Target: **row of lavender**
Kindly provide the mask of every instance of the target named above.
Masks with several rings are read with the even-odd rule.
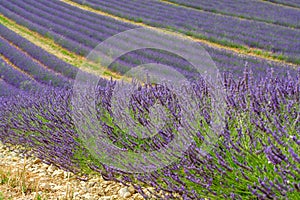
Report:
[[[0,97],[7,96],[16,95],[20,93],[21,91],[9,84],[0,78]],[[1,64],[1,60],[0,62]]]
[[[40,85],[29,76],[14,68],[7,63],[2,59],[0,57],[0,74],[2,81],[3,81],[12,86],[18,88],[22,90],[28,90],[36,88]],[[0,88],[3,89],[4,91],[4,88]]]
[[[289,27],[300,28],[300,11],[296,9],[291,8],[273,4],[261,1],[257,1],[251,0],[253,1],[243,0],[238,1],[230,0],[213,0],[209,1],[189,0],[163,0],[165,1],[174,3],[206,11],[223,14],[225,15],[236,16],[243,18],[275,24],[279,24],[280,25]]]
[[[1,43],[0,55],[3,57],[0,60],[1,63],[0,68],[0,76],[3,81],[12,86],[25,91],[35,90],[41,88],[45,85],[57,87],[70,87],[73,79],[75,79],[78,69],[66,63],[37,46],[27,40],[4,26],[0,24],[0,45]],[[9,60],[13,65],[8,64],[3,58]],[[6,91],[2,86],[1,90]]]
[[[258,22],[250,20],[242,20],[229,16],[223,16],[207,12],[201,12],[167,4],[163,2],[155,1],[145,1],[139,0],[130,2],[123,0],[114,0],[106,1],[88,0],[84,1],[80,0],[73,0],[73,1],[83,5],[87,5],[95,9],[102,10],[115,15],[147,24],[153,26],[166,28],[175,30],[186,34],[216,42],[227,46],[231,46],[239,48],[243,48],[241,45],[267,50],[279,55],[282,54],[287,56],[286,60],[299,63],[298,57],[299,53],[299,41],[300,30]]]
[[[29,76],[40,83],[50,85],[59,86],[63,86],[69,84],[69,81],[64,77],[60,75],[54,73],[38,63],[38,62],[34,61],[31,57],[27,55],[13,46],[7,41],[1,37],[0,38],[0,42],[1,46],[0,53],[3,56],[8,59],[23,72]],[[3,78],[10,79],[10,77],[9,77],[5,77]],[[4,65],[5,68],[8,65]]]
[[[289,6],[293,7],[300,8],[300,2],[297,0],[265,0],[267,1],[280,4]]]
[[[82,55],[86,55],[98,44],[105,39],[118,33],[127,30],[138,27],[131,25],[89,12],[84,11],[59,1],[49,1],[39,0],[37,1],[27,0],[25,1],[10,1],[0,6],[1,13],[22,25],[45,36],[52,38],[58,44],[74,52]],[[221,50],[205,47],[221,71],[229,71],[238,74],[242,74],[241,66],[247,61],[249,66],[257,76],[263,76],[269,67],[273,67],[278,73],[285,74],[287,67],[249,57],[242,57],[232,53]],[[177,58],[150,50],[145,50],[130,53],[120,59],[117,71],[121,69],[135,66],[139,64],[150,62],[166,64],[176,66],[182,65]]]
[[[91,49],[101,41],[122,31],[134,28],[134,26],[130,26],[121,22],[97,15],[87,14],[81,10],[65,5],[63,7],[59,1],[52,2],[46,1],[42,2],[36,1],[11,1],[0,6],[1,12],[8,17],[16,21],[16,22],[53,39],[62,46],[75,52],[82,55],[87,55]]]
[[[36,60],[40,62],[44,65],[68,78],[73,79],[75,79],[78,69],[71,65],[59,59],[55,56],[51,54],[50,54],[43,49],[35,45],[19,35],[2,25],[0,25],[0,36],[23,51]]]
[[[225,126],[219,136],[219,140],[211,151],[203,157],[198,156],[201,151],[201,144],[208,142],[204,136],[208,133],[212,118],[210,99],[211,89],[203,81],[195,82],[190,92],[197,95],[202,103],[204,118],[199,121],[200,126],[195,141],[181,159],[172,165],[156,171],[142,174],[128,174],[106,165],[100,163],[88,153],[78,138],[78,133],[72,117],[72,109],[71,102],[72,90],[46,89],[41,93],[29,96],[25,94],[12,98],[1,98],[0,105],[0,129],[1,133],[0,140],[8,143],[21,144],[33,148],[36,155],[47,162],[76,173],[89,173],[90,169],[97,171],[103,174],[106,179],[133,183],[136,189],[146,197],[140,186],[145,183],[154,187],[156,191],[174,192],[179,193],[185,199],[219,198],[230,199],[299,199],[300,189],[299,181],[300,163],[300,123],[299,119],[300,111],[300,69],[296,78],[288,77],[283,79],[271,73],[260,81],[254,80],[249,70],[245,70],[245,75],[237,80],[227,74],[223,74],[222,81],[226,91],[226,107]],[[105,86],[98,86],[100,97],[109,100],[105,103],[110,104],[109,95],[101,96],[101,94],[110,94],[114,88],[113,84],[109,83]],[[144,112],[149,109],[145,105],[150,102],[135,102],[137,107]],[[153,87],[158,99],[164,99],[166,94],[158,91]],[[113,127],[106,127],[117,136],[121,137],[119,132]],[[135,148],[136,141],[129,141],[129,147]],[[176,199],[172,195],[164,196],[164,199]],[[172,140],[171,134],[168,141]],[[154,198],[162,198],[158,196]]]

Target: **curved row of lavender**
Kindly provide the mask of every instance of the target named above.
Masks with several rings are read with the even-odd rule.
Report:
[[[0,97],[5,96],[15,95],[21,92],[19,89],[9,84],[0,78]]]
[[[123,182],[132,182],[137,190],[147,198],[148,196],[142,191],[141,186],[145,184],[153,186],[155,190],[167,192],[162,197],[152,193],[154,198],[176,199],[170,192],[178,193],[185,199],[223,198],[228,199],[299,199],[300,189],[299,179],[300,165],[300,106],[300,69],[295,79],[290,76],[283,79],[270,72],[270,74],[260,81],[254,79],[250,71],[246,69],[244,76],[237,79],[229,74],[222,75],[222,83],[226,90],[226,107],[225,126],[212,150],[201,158],[201,144],[208,142],[205,136],[210,130],[212,105],[210,99],[211,89],[202,81],[194,82],[190,91],[198,97],[202,110],[196,137],[187,152],[176,162],[169,166],[151,173],[137,174],[129,174],[100,163],[90,155],[79,138],[77,130],[72,119],[72,108],[71,103],[72,89],[47,88],[34,94],[23,93],[16,96],[6,97],[0,97],[0,140],[6,143],[21,144],[34,150],[33,153],[44,161],[78,174],[87,174],[93,171],[99,172],[108,180],[113,180]],[[118,143],[129,150],[136,149],[138,140],[126,140],[113,124],[105,125],[108,136],[121,142],[124,138],[125,143]],[[99,96],[99,103],[106,103],[109,110],[111,93],[114,87],[114,83],[103,80],[98,86]],[[140,103],[135,101],[135,110],[142,109],[143,112],[147,112],[149,102]],[[158,99],[165,99],[165,93],[161,93],[152,86],[152,91],[157,95]],[[172,134],[167,137],[166,141],[172,141]],[[179,105],[167,105],[170,107]]]
[[[153,0],[149,1],[138,0],[129,2],[124,0],[111,0],[107,1],[87,0],[73,0],[73,1],[83,5],[87,5],[93,8],[101,10],[115,15],[147,24],[153,26],[161,27],[175,30],[186,34],[216,42],[225,45],[240,48],[244,48],[240,45],[245,45],[249,47],[253,47],[273,52],[273,53],[286,56],[286,60],[297,63],[300,62],[298,57],[299,53],[299,41],[300,30],[286,27],[273,25],[251,20],[242,20],[229,16],[221,16],[217,14],[206,12],[201,12],[167,4],[163,2]]]
[[[0,37],[4,38],[9,42],[30,55],[33,58],[39,61],[44,65],[68,78],[73,79],[75,79],[78,69],[71,65],[65,62],[64,62],[53,55],[46,52],[46,51],[39,47],[33,44],[24,38],[9,29],[2,25],[0,25]]]
[[[230,0],[213,0],[209,1],[193,0],[165,0],[168,2],[176,3],[182,5],[206,11],[223,14],[225,15],[236,16],[243,18],[275,24],[279,24],[280,25],[289,27],[300,28],[300,11],[294,8],[284,7],[280,5],[272,4],[266,2],[254,0],[242,0],[238,1]]]
[[[16,66],[25,74],[39,82],[39,83],[52,85],[55,86],[65,86],[69,84],[70,84],[69,80],[65,77],[50,70],[45,66],[42,65],[38,62],[32,59],[29,55],[24,52],[20,51],[14,46],[13,46],[6,40],[0,36],[0,43],[1,45],[0,54],[6,58],[9,59],[12,64]]]
[[[13,87],[18,88],[22,90],[32,90],[32,89],[40,87],[40,83],[39,83],[33,79],[29,76],[23,73],[19,70],[11,66],[5,61],[0,57],[0,77],[2,80],[2,82],[4,82],[7,84],[12,86]]]
[[[56,43],[69,50],[81,55],[86,55],[102,41],[120,32],[138,27],[128,24],[103,16],[82,10],[59,1],[46,1],[42,0],[36,1],[27,0],[25,1],[11,1],[4,4],[0,4],[0,10],[2,14],[22,25],[45,36],[53,39]],[[249,56],[242,56],[227,51],[204,46],[221,71],[229,71],[235,74],[242,75],[242,67],[246,61],[249,66],[257,76],[264,76],[267,69],[272,66],[278,73],[286,74],[288,67],[280,64],[267,61]],[[158,61],[163,64],[178,66],[178,58],[158,52],[149,49],[130,53],[120,59],[118,64],[119,68],[128,67],[133,67],[139,64],[151,62],[157,63]],[[13,41],[13,39],[8,39],[8,34],[6,34],[7,40]],[[164,60],[170,60],[167,62]]]
[[[27,93],[35,92],[43,90],[46,87],[51,87],[70,88],[77,74],[78,69],[50,54],[41,48],[35,45],[19,35],[2,25],[0,25],[0,74],[1,86],[0,90],[1,96],[10,96],[10,94]]]
[[[293,7],[300,8],[300,2],[297,0],[265,0],[267,1],[280,4],[289,6]]]

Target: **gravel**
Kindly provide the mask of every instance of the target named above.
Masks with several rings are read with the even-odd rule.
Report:
[[[0,141],[0,200],[2,195],[6,199],[22,200],[39,199],[49,199],[49,200],[65,199],[108,200],[129,199],[136,200],[140,200],[144,199],[141,195],[136,192],[133,186],[127,187],[119,183],[111,181],[106,181],[100,176],[96,176],[88,177],[88,181],[81,181],[72,173],[61,170],[54,166],[43,163],[40,159],[33,157],[25,157],[21,151],[21,147],[15,147],[17,146],[10,147],[4,146]],[[24,180],[24,185],[26,185],[26,190],[19,189],[18,184],[13,184],[13,181],[9,181],[5,183],[2,182],[3,174],[9,175],[9,180],[18,180],[21,184]],[[19,177],[25,177],[23,179]]]

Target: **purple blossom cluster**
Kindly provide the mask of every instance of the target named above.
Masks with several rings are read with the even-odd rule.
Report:
[[[300,14],[299,10],[274,4],[267,3],[267,2],[251,0],[250,1],[244,0],[237,1],[231,0],[219,0],[221,1],[214,0],[210,1],[188,0],[167,0],[167,1],[194,8],[210,12],[218,13],[231,16],[239,17],[252,20],[260,21],[273,24],[276,24],[289,27],[300,28]]]
[[[282,54],[288,56],[291,61],[299,62],[297,60],[299,53],[299,30],[286,27],[269,24],[251,20],[241,20],[231,16],[221,16],[217,14],[189,9],[171,5],[158,1],[145,1],[139,0],[130,2],[123,0],[114,0],[106,1],[88,0],[84,1],[80,0],[74,0],[74,2],[85,5],[122,17],[144,23],[149,25],[154,26],[172,29],[190,35],[206,39],[231,46],[242,47],[239,45],[245,45],[273,52],[277,54]],[[299,14],[297,16],[299,19]]]
[[[72,117],[72,109],[76,109],[71,105],[72,89],[47,88],[32,95],[23,94],[13,97],[1,97],[0,106],[0,140],[6,143],[21,144],[33,150],[36,156],[47,162],[76,173],[87,173],[91,170],[99,172],[108,180],[115,180],[123,183],[131,181],[136,190],[147,198],[141,187],[144,184],[152,186],[158,191],[164,191],[163,195],[152,194],[154,198],[175,199],[174,193],[180,194],[184,199],[222,198],[227,199],[299,199],[300,189],[299,181],[300,163],[299,156],[300,142],[300,69],[295,76],[279,77],[271,70],[267,76],[260,80],[256,80],[250,69],[245,69],[243,77],[235,78],[232,74],[224,73],[221,80],[226,93],[225,104],[226,104],[225,125],[211,151],[204,153],[201,148],[203,144],[210,143],[209,138],[205,137],[210,130],[212,110],[211,98],[213,90],[202,80],[193,82],[190,92],[196,95],[201,105],[201,114],[203,118],[199,119],[199,125],[196,136],[188,149],[180,159],[167,167],[151,172],[142,174],[126,173],[101,163],[89,153],[78,136],[77,130]],[[169,102],[165,105],[172,114],[172,120],[178,119],[178,111],[183,105],[177,105],[166,88],[144,86],[133,94],[130,105],[136,119],[142,124],[147,124],[147,113],[153,104],[154,97],[163,102]],[[106,126],[107,134],[111,141],[117,143],[128,150],[137,149],[139,140],[134,140],[123,135],[111,125],[100,121],[99,125]],[[102,80],[97,87],[98,95],[98,100],[109,112],[111,95],[114,88],[114,82]],[[147,151],[162,147],[173,139],[172,132],[165,131],[160,137],[160,145],[154,147],[152,141],[145,141]]]
[[[144,127],[147,127],[149,131],[154,125],[149,116],[149,111],[154,104],[159,104],[167,109],[169,114],[167,121],[161,130],[154,136],[141,139],[137,142],[135,141],[141,133],[133,131],[129,134],[125,131],[120,129],[117,124],[119,122],[114,122],[112,123],[110,119],[113,114],[111,103],[111,99],[116,82],[109,82],[106,86],[100,89],[97,93],[98,99],[97,103],[98,118],[103,127],[103,132],[105,132],[114,145],[136,152],[150,151],[154,151],[167,145],[174,137],[174,131],[178,129],[180,122],[180,111],[181,109],[175,94],[173,94],[171,90],[163,85],[157,85],[153,86],[148,84],[143,87],[139,87],[135,93],[131,96],[129,104],[129,109],[132,110],[133,118]]]
[[[79,172],[79,161],[74,158],[74,153],[76,150],[81,148],[76,140],[77,135],[74,128],[72,126],[73,122],[70,118],[70,107],[68,103],[71,93],[65,89],[51,88],[47,86],[37,92],[27,93],[18,93],[18,95],[6,97],[0,97],[0,105],[1,109],[0,116],[0,131],[1,129],[0,139],[3,143],[18,144],[22,145],[28,150],[27,153],[32,154],[42,159],[46,163],[51,163],[63,169],[77,173]]]

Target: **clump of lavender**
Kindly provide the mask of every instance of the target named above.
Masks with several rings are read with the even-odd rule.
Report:
[[[299,198],[299,175],[300,165],[299,161],[300,129],[300,109],[299,105],[300,91],[300,77],[299,70],[297,77],[288,76],[284,78],[277,77],[271,70],[268,76],[261,80],[254,80],[250,70],[246,69],[242,78],[236,80],[229,74],[223,74],[223,84],[226,90],[226,125],[220,135],[217,143],[207,155],[201,157],[201,145],[205,142],[203,137],[209,130],[211,106],[204,98],[209,98],[210,89],[202,82],[195,84],[194,91],[204,104],[201,113],[205,118],[201,121],[195,142],[180,161],[170,166],[152,173],[135,175],[124,175],[123,181],[137,182],[136,189],[146,196],[139,186],[141,182],[152,186],[159,191],[180,193],[184,199],[195,199],[211,197],[211,198],[252,199],[256,197],[260,199],[277,199],[281,198],[292,199]],[[164,197],[174,199],[175,197],[166,193]]]
[[[205,156],[198,157],[201,153],[201,143],[195,143],[180,162],[169,168],[155,173],[146,175],[138,180],[149,182],[156,188],[179,193],[186,199],[212,198],[237,199],[252,199],[256,197],[260,199],[299,199],[300,189],[299,175],[300,169],[299,151],[300,147],[300,109],[299,105],[300,91],[300,70],[296,79],[291,77],[283,78],[276,77],[271,71],[265,79],[258,81],[254,81],[250,71],[245,70],[244,77],[236,81],[229,75],[225,75],[223,81],[226,91],[226,102],[227,106],[226,117],[226,125],[220,136],[220,139],[211,152]],[[209,130],[201,129],[199,138]]]
[[[210,101],[212,91],[204,82],[200,81],[194,83],[192,92],[199,98],[203,118],[199,119],[199,126],[194,141],[182,158],[167,167],[152,172],[141,174],[126,173],[112,168],[101,163],[89,153],[78,136],[77,130],[72,119],[72,107],[70,101],[73,91],[66,89],[48,89],[44,92],[31,95],[22,94],[18,97],[9,97],[1,99],[0,128],[1,133],[0,137],[1,141],[16,144],[22,144],[33,149],[36,155],[45,161],[76,173],[89,173],[93,171],[100,172],[105,178],[122,182],[132,182],[140,193],[146,197],[151,197],[143,192],[141,185],[145,184],[153,186],[157,191],[163,191],[160,195],[152,194],[155,198],[176,199],[173,193],[179,194],[185,199],[217,198],[228,199],[300,199],[300,154],[300,69],[295,77],[289,76],[282,78],[278,77],[272,72],[262,80],[255,80],[250,71],[246,69],[242,78],[235,79],[229,74],[223,74],[222,82],[226,91],[226,104],[225,125],[211,151],[204,155],[201,149],[202,144],[208,142],[204,136],[210,131],[212,105]],[[161,133],[156,139],[160,139],[161,145],[155,146],[151,140],[142,141],[135,138],[127,138],[113,123],[109,124],[110,110],[110,98],[115,84],[108,81],[106,87],[98,86],[98,101],[106,111],[106,119],[101,118],[100,124],[104,126],[109,137],[115,144],[131,150],[145,150],[150,151],[161,147],[172,139],[173,135],[171,129],[166,129],[165,134]],[[172,114],[170,118],[180,123],[180,109],[165,88],[146,86],[132,96],[138,103],[132,103],[133,114],[140,123],[147,124],[147,111],[156,99],[170,99],[169,104],[164,104]],[[154,97],[153,94],[159,93],[164,95]]]
[[[4,143],[19,145],[23,145],[26,149],[27,153],[33,154],[41,159],[46,163],[52,164],[63,169],[77,173],[80,171],[79,164],[79,160],[75,158],[75,152],[84,152],[84,149],[80,145],[79,141],[77,140],[78,136],[74,127],[70,113],[71,109],[69,102],[72,94],[72,90],[65,88],[51,88],[46,86],[42,89],[28,93],[22,92],[14,96],[2,97],[0,104],[1,111],[0,114],[0,140]]]

